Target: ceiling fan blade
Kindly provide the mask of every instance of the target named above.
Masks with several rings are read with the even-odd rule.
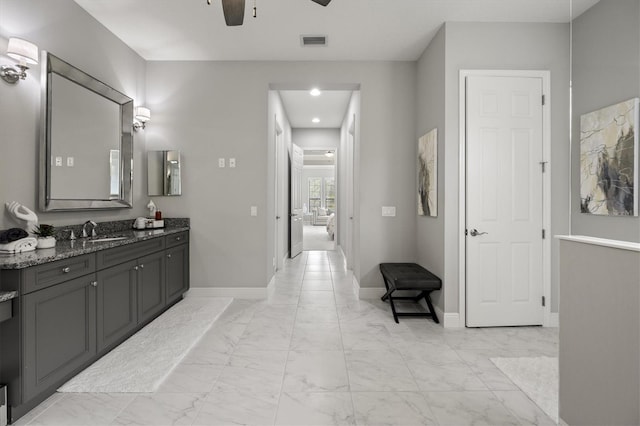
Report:
[[[245,0],[222,0],[223,11],[227,27],[228,26],[238,26],[243,24],[244,15],[245,7]]]
[[[323,6],[327,6],[330,2],[332,0],[311,0],[314,2]]]

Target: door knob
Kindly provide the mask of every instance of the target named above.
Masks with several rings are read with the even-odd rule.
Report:
[[[470,235],[474,237],[477,236],[487,234],[487,232],[480,232],[476,230],[478,229],[473,229],[470,231]]]
[[[97,287],[98,284],[97,281],[93,281],[89,284],[92,285],[90,286]]]

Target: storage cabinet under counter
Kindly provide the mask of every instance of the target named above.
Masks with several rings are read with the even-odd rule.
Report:
[[[0,382],[8,385],[9,420],[14,422],[49,396],[60,386],[76,374],[125,340],[182,298],[189,287],[189,231],[185,230],[128,242],[119,246],[96,247],[95,251],[19,269],[1,269],[0,274],[0,289],[18,292],[18,297],[12,301],[13,316],[0,324],[1,351]]]

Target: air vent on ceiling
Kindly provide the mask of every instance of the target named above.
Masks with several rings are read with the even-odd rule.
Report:
[[[327,46],[327,38],[326,36],[318,35],[302,35],[301,38],[301,42],[302,46]]]

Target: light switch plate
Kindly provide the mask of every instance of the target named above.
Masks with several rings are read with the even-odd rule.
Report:
[[[74,157],[67,157],[67,167],[74,167]]]
[[[251,215],[252,216],[254,217],[257,216],[257,206],[251,206],[251,211],[250,209]]]
[[[225,158],[219,158],[218,160],[218,164],[219,168],[224,168],[225,166]]]
[[[382,209],[382,216],[385,217],[395,217],[396,215],[396,207],[394,206],[383,206]]]
[[[235,168],[236,166],[236,159],[234,158],[230,158],[229,161],[229,167],[231,168]]]

